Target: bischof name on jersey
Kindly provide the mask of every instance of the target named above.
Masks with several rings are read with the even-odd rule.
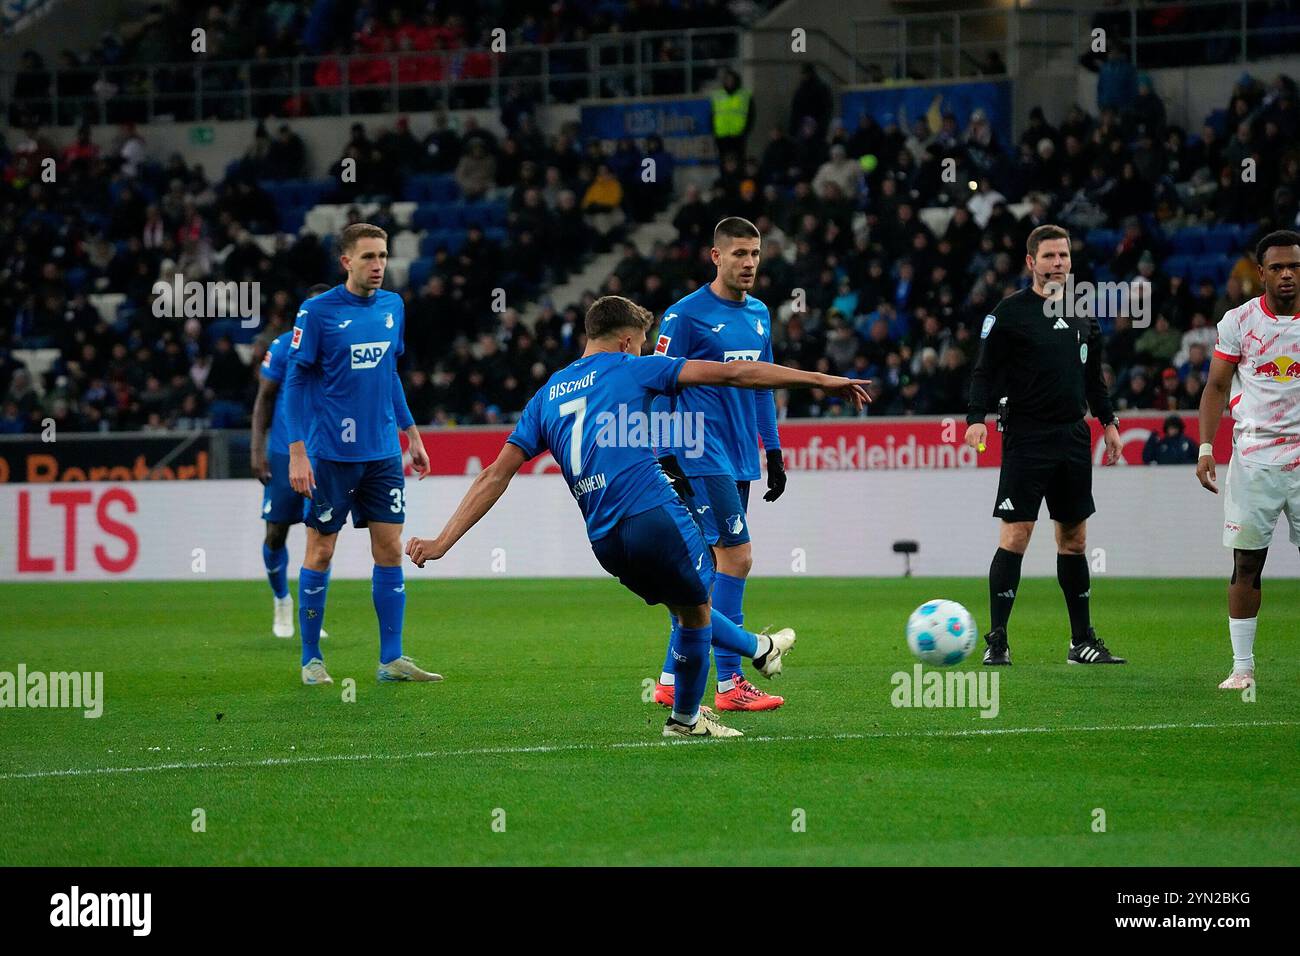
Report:
[[[548,393],[548,400],[553,400],[558,397],[589,387],[594,381],[598,371],[593,370],[582,378],[577,380],[556,383],[551,386]]]

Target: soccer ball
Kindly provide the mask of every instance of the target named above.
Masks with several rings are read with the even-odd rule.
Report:
[[[977,645],[977,631],[973,617],[962,605],[950,600],[931,600],[920,606],[910,615],[907,625],[907,643],[913,654],[924,663],[935,666],[950,666],[960,663],[968,657]]]

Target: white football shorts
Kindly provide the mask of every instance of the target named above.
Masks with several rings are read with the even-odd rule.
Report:
[[[1286,513],[1292,545],[1300,546],[1300,469],[1284,470],[1282,465],[1261,465],[1244,461],[1234,450],[1229,466],[1224,488],[1224,527],[1223,542],[1226,547],[1247,550],[1257,550],[1269,547],[1279,514]]]

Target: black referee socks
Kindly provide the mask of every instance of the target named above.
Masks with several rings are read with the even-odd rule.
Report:
[[[1057,554],[1057,568],[1058,582],[1064,594],[1071,627],[1072,642],[1077,642],[1087,636],[1090,625],[1089,599],[1090,593],[1090,572],[1086,556],[1082,554]]]
[[[1020,580],[1023,555],[999,547],[993,557],[989,572],[990,610],[991,619],[990,630],[1006,629]]]

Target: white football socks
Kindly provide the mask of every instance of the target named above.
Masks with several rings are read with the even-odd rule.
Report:
[[[1229,617],[1230,638],[1233,650],[1234,660],[1233,673],[1245,673],[1254,671],[1254,664],[1253,647],[1255,639],[1258,618],[1236,619]]]

